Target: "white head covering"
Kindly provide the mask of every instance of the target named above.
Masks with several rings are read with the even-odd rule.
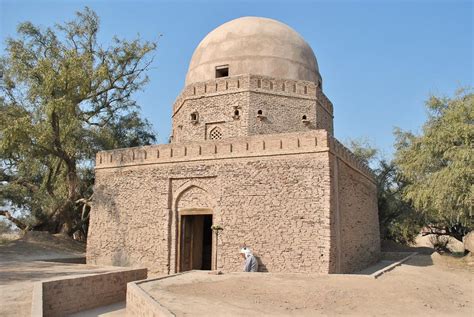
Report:
[[[240,253],[244,254],[246,259],[247,258],[251,255],[252,255],[252,251],[248,248],[246,247],[244,247],[240,249]]]

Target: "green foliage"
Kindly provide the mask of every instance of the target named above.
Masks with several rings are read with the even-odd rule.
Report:
[[[99,17],[91,10],[87,8],[78,14],[75,20],[43,30],[29,22],[21,23],[18,27],[18,39],[8,38],[6,45],[6,54],[0,59],[0,71],[2,78],[0,89],[0,181],[0,203],[11,205],[18,209],[27,210],[33,216],[35,228],[56,232],[62,230],[71,234],[74,230],[85,227],[86,218],[81,219],[77,200],[91,195],[93,180],[92,161],[97,150],[148,144],[156,140],[149,122],[140,118],[133,94],[142,88],[148,81],[146,74],[153,60],[148,57],[155,49],[157,44],[136,39],[131,41],[114,38],[110,47],[104,47],[96,41],[99,28]]]
[[[407,244],[414,241],[423,224],[423,219],[415,211],[411,205],[403,199],[402,193],[406,184],[400,177],[400,173],[396,166],[393,162],[388,162],[382,160],[378,162],[378,166],[374,171],[376,175],[378,198],[379,221],[381,237],[387,240],[391,240],[403,244]]]
[[[474,136],[474,94],[468,90],[459,91],[453,98],[430,97],[426,104],[428,111],[428,120],[423,126],[421,135],[416,135],[412,133],[396,130],[396,146],[395,162],[406,185],[403,189],[403,196],[426,220],[432,227],[443,228],[458,239],[468,231],[472,229],[474,193],[474,152],[473,148]]]
[[[349,139],[345,142],[344,142],[346,146],[350,149],[355,156],[356,156],[368,166],[375,162],[376,158],[380,151],[375,147],[366,139],[359,138],[357,139]]]

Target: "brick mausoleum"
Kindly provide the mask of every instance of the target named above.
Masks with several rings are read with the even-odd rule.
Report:
[[[380,252],[376,186],[372,172],[333,137],[333,106],[323,92],[322,81],[315,56],[311,48],[299,34],[285,24],[267,18],[243,17],[226,23],[209,33],[198,46],[191,60],[185,86],[173,107],[171,144],[156,145],[99,152],[96,157],[96,184],[87,247],[87,262],[92,264],[146,267],[153,273],[171,273],[195,269],[217,269],[227,271],[242,271],[242,260],[238,252],[242,245],[250,246],[261,263],[260,268],[272,272],[348,273],[364,268],[377,260]],[[223,228],[217,241],[210,227],[213,223]]]

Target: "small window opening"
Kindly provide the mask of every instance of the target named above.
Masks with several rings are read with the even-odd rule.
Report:
[[[258,110],[257,113],[257,115],[263,115],[263,111],[262,110]]]
[[[304,94],[307,94],[307,86],[304,86]]]
[[[286,90],[286,86],[284,82],[282,85],[282,91],[285,91]]]
[[[302,119],[303,124],[308,125],[309,125],[310,121],[311,120],[308,120],[306,115],[304,115],[303,114]]]
[[[262,80],[258,79],[257,84],[258,88],[261,88],[261,81]]]
[[[234,106],[233,119],[237,120],[238,119],[240,118],[240,111],[238,106]]]
[[[199,117],[197,112],[193,112],[192,114],[191,112],[190,118],[192,123],[194,124],[198,122]]]
[[[273,90],[273,82],[270,82],[270,90]]]
[[[229,75],[229,69],[228,65],[224,65],[222,66],[217,66],[215,70],[215,77],[217,78],[228,77]]]
[[[216,127],[210,131],[209,138],[212,140],[222,139],[222,131],[217,127]]]
[[[293,87],[293,92],[296,93],[296,84],[294,84]]]

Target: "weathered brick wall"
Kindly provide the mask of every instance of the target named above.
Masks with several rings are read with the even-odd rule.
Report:
[[[118,302],[124,301],[126,297],[127,283],[138,280],[147,279],[147,269],[136,269],[134,270],[127,270],[83,276],[64,278],[41,282],[40,289],[35,288],[36,292],[40,291],[40,294],[34,294],[33,301],[40,301],[33,304],[38,307],[34,311],[44,316],[64,316],[81,311],[107,305]],[[41,312],[35,311],[39,309]]]
[[[213,212],[213,222],[225,228],[219,239],[219,268],[228,271],[241,271],[242,263],[238,250],[244,243],[252,248],[263,264],[262,268],[275,272],[327,272],[329,263],[329,224],[330,178],[327,142],[327,134],[323,131],[313,131],[305,134],[287,134],[247,138],[243,143],[235,142],[232,153],[222,146],[212,149],[227,150],[226,154],[214,153],[214,159],[206,158],[203,151],[200,161],[182,156],[184,151],[174,151],[180,155],[157,158],[149,154],[145,161],[140,155],[129,154],[130,148],[125,156],[118,152],[104,152],[98,154],[99,162],[97,166],[94,204],[91,216],[87,255],[88,263],[149,267],[151,272],[167,273],[176,271],[177,225],[177,208],[199,208],[212,206]],[[203,189],[209,197],[210,203],[203,202],[192,188]],[[150,146],[141,150],[153,153],[164,146]],[[136,165],[148,161],[156,163],[149,165]],[[114,165],[123,167],[109,168]]]
[[[330,181],[327,153],[300,155],[296,157],[279,158],[274,160],[263,160],[248,162],[239,166],[229,164],[224,167],[235,175],[240,175],[231,181],[223,184],[221,195],[221,219],[217,218],[224,228],[219,249],[224,255],[219,263],[223,269],[234,271],[242,271],[242,263],[236,249],[243,243],[252,248],[263,264],[262,268],[272,272],[327,272],[329,264],[329,203]]]
[[[176,314],[171,313],[168,309],[160,304],[157,299],[152,297],[144,290],[140,287],[141,283],[139,282],[132,282],[127,285],[126,306],[126,316],[130,317],[134,317],[138,316],[143,317],[172,317]],[[154,281],[163,279],[162,277],[157,279],[150,279],[146,281]]]
[[[247,135],[248,125],[247,121],[248,103],[248,92],[235,92],[237,93],[220,94],[203,98],[190,99],[185,100],[181,110],[174,115],[173,120],[173,143],[192,141],[201,141],[209,138],[209,133],[213,128],[218,127],[222,132],[223,138],[230,138]],[[195,112],[198,114],[198,120],[195,124],[191,120],[191,114]],[[235,107],[239,108],[240,115],[238,118],[234,118]]]
[[[87,257],[89,263],[148,267],[154,273],[174,273],[177,268],[179,210],[197,208],[212,209],[213,223],[225,227],[219,239],[218,268],[228,271],[240,271],[242,262],[237,251],[244,244],[252,248],[262,263],[262,269],[277,272],[349,272],[365,267],[377,258],[379,246],[376,193],[372,172],[324,130],[255,136],[216,141],[181,143],[101,152],[97,154],[95,198],[90,223]]]
[[[345,273],[358,271],[376,262],[380,256],[380,240],[378,220],[377,189],[372,172],[337,141],[333,139],[331,148],[333,153],[331,161],[331,167],[333,179],[332,212],[333,251],[338,259],[334,271]]]
[[[258,92],[250,92],[248,133],[249,135],[262,134],[270,134],[290,132],[307,131],[313,129],[317,129],[316,110],[316,100],[307,98],[299,98],[292,96],[277,95]],[[301,120],[304,115],[310,121],[306,124]],[[258,119],[257,115],[259,110],[263,112],[263,117]]]
[[[168,178],[156,170],[139,167],[135,169],[117,169],[101,170],[96,173],[93,208],[91,215],[87,249],[87,263],[94,263],[102,265],[107,265],[154,268],[159,267],[155,272],[167,273],[168,257],[168,223],[170,217],[168,203]]]
[[[333,130],[332,104],[314,82],[278,79],[269,77],[252,75],[242,75],[193,84],[185,87],[175,102],[173,114],[173,143],[192,141],[200,141],[208,139],[210,131],[216,127],[220,129],[224,138],[231,138],[259,134],[266,134],[305,131],[312,129],[325,129],[332,134]],[[198,120],[193,122],[190,117],[193,112],[198,114]],[[257,118],[257,110],[263,110],[263,118]],[[308,125],[302,122],[302,115],[307,115]],[[234,110],[239,110],[239,117],[234,117]]]

